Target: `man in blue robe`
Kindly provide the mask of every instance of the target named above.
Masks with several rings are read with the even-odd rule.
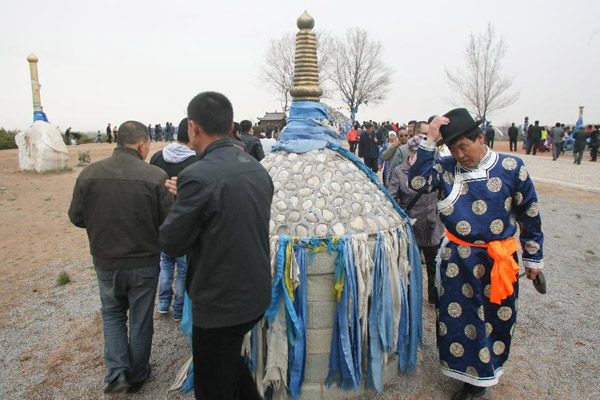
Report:
[[[412,189],[426,193],[436,190],[441,194],[438,208],[441,219],[446,228],[438,256],[436,281],[439,293],[439,310],[437,335],[442,374],[464,382],[463,387],[451,398],[455,400],[479,398],[487,387],[497,384],[508,356],[516,321],[518,286],[517,275],[519,270],[517,252],[519,243],[515,237],[518,222],[520,229],[520,244],[523,250],[522,259],[529,279],[534,279],[543,267],[543,236],[535,189],[522,160],[516,157],[496,153],[484,145],[484,136],[479,126],[482,121],[474,121],[466,109],[455,109],[433,120],[429,127],[426,140],[421,141],[416,160],[409,171],[409,183]],[[449,148],[453,157],[434,158],[435,147],[445,143]]]

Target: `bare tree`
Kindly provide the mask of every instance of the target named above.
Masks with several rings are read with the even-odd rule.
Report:
[[[510,94],[509,90],[513,84],[513,77],[501,76],[502,61],[507,51],[507,45],[502,36],[498,37],[493,26],[490,22],[484,32],[476,35],[471,32],[468,44],[465,49],[465,65],[463,69],[459,67],[453,72],[446,68],[445,73],[448,84],[452,92],[451,98],[446,101],[457,106],[466,106],[480,118],[485,120],[489,114],[507,107],[516,102],[521,94],[517,91]]]
[[[367,32],[360,28],[353,28],[348,30],[343,38],[334,40],[333,54],[329,76],[335,91],[343,103],[348,107],[353,121],[359,106],[365,104],[376,104],[385,100],[391,84],[392,70],[382,61],[383,51],[383,45],[378,41],[370,39]]]
[[[295,51],[295,35],[288,33],[277,39],[271,40],[267,49],[265,55],[259,74],[259,80],[269,88],[279,102],[284,112],[287,112],[291,103],[291,98],[289,91],[293,86]],[[328,97],[327,83],[329,79],[328,74],[332,41],[330,36],[326,33],[320,32],[316,32],[317,42],[317,53],[319,68],[319,76],[322,88],[325,91],[323,97]]]

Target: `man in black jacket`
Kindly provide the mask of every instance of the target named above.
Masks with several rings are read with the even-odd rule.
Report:
[[[254,157],[256,160],[261,161],[265,157],[263,148],[259,138],[255,137],[249,133],[253,132],[252,131],[252,123],[248,120],[243,120],[240,124],[241,130],[241,134],[240,138],[245,145],[247,153]]]
[[[517,146],[518,130],[515,126],[515,123],[513,122],[508,130],[509,141],[510,151],[517,151]]]
[[[171,208],[173,198],[164,185],[168,175],[159,168],[144,163],[149,152],[150,136],[146,126],[136,121],[127,121],[118,128],[117,146],[112,156],[92,164],[83,169],[77,179],[68,215],[74,225],[86,229],[97,277],[101,302],[104,333],[104,362],[107,369],[105,393],[138,391],[150,374],[149,362],[153,332],[153,311],[159,272],[160,249],[158,235],[158,228]],[[127,331],[127,312],[129,308],[129,335]]]
[[[527,145],[526,154],[530,154],[533,149],[533,155],[536,155],[538,147],[538,144],[541,138],[542,129],[539,125],[539,121],[535,121],[535,125],[529,127],[527,134]]]
[[[191,252],[186,285],[192,303],[193,325],[192,337],[195,393],[197,399],[237,399],[240,393],[245,398],[260,398],[250,372],[240,356],[243,337],[261,317],[268,307],[271,299],[271,285],[269,235],[270,210],[273,193],[273,182],[263,166],[247,153],[240,151],[229,138],[233,125],[233,111],[230,101],[220,93],[204,92],[193,98],[188,107],[190,145],[199,153],[199,160],[180,173],[177,183],[177,198],[172,210],[160,229],[161,247],[166,253],[177,256]]]
[[[186,256],[175,257],[161,251],[159,283],[159,306],[158,311],[162,314],[168,313],[173,300],[173,317],[175,321],[180,321],[182,317],[184,301],[185,284],[187,267]],[[177,142],[170,144],[163,149],[155,153],[150,160],[150,164],[155,165],[162,169],[168,174],[169,178],[175,177],[188,166],[198,161],[197,153],[189,147],[188,126],[188,119],[184,118],[179,124],[178,129]],[[177,274],[175,292],[173,292],[173,281],[175,268],[177,268]],[[167,127],[169,131],[173,129],[170,123]]]
[[[373,124],[367,121],[364,125],[364,130],[361,136],[359,144],[359,157],[362,157],[366,166],[370,168],[376,174],[378,170],[378,162],[379,152],[377,142],[378,141],[373,132]]]

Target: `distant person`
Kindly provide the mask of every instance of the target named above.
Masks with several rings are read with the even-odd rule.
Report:
[[[246,147],[245,143],[241,140],[241,128],[239,123],[235,122],[234,123],[233,128],[230,137],[234,146],[238,148],[242,151],[246,152]]]
[[[494,145],[495,132],[494,129],[493,125],[489,124],[487,128],[485,134],[485,139],[486,145],[492,149],[493,149]]]
[[[363,125],[365,129],[363,133],[362,131],[361,138],[359,143],[358,156],[364,159],[364,164],[375,173],[379,172],[378,171],[378,166],[379,150],[377,144],[377,140],[375,136],[373,125],[371,122],[367,122]]]
[[[97,131],[96,139],[96,143],[101,143],[102,139],[102,135],[100,130]]]
[[[73,128],[69,127],[65,132],[65,139],[66,145],[70,145],[71,143],[70,144],[71,129]]]
[[[585,128],[582,124],[575,132],[573,135],[573,139],[575,140],[573,147],[573,151],[574,161],[575,164],[580,165],[582,161],[588,136],[586,132]]]
[[[240,122],[241,133],[240,138],[244,143],[246,147],[246,151],[257,160],[259,161],[263,159],[265,155],[261,142],[258,137],[252,135],[253,131],[252,124],[249,120],[244,120]]]
[[[263,148],[265,154],[267,154],[271,153],[272,147],[276,145],[277,141],[273,138],[261,137],[260,141]]]
[[[356,153],[356,148],[358,144],[358,134],[357,130],[358,126],[352,126],[348,131],[346,135],[346,138],[349,144],[349,151],[354,154]]]
[[[192,313],[192,342],[194,369],[194,389],[196,399],[260,399],[257,387],[241,354],[244,337],[262,317],[271,302],[271,271],[269,241],[269,224],[274,187],[269,174],[254,157],[235,148],[229,137],[233,124],[233,111],[231,103],[224,95],[214,92],[204,92],[193,98],[188,106],[190,146],[200,155],[200,160],[180,173],[177,184],[177,199],[170,213],[160,228],[161,247],[166,253],[179,256],[191,251],[186,287],[191,299]],[[243,131],[249,121],[242,121]]]
[[[407,144],[408,139],[409,141],[409,135],[407,129],[403,127],[400,127],[397,134],[397,140],[393,142],[386,148],[382,154],[382,160],[390,160],[390,164],[389,169],[393,172],[395,168],[396,168],[406,160],[409,154],[409,150]],[[391,174],[389,174],[387,183],[384,180],[384,184],[388,185]]]
[[[509,141],[510,151],[517,151],[517,150],[518,128],[515,127],[515,123],[513,122],[508,130]]]
[[[559,157],[562,151],[563,142],[564,138],[565,132],[558,121],[550,132],[550,137],[553,157],[553,161],[556,161]]]
[[[113,134],[115,143],[118,143],[118,129],[116,123],[113,127]]]
[[[108,371],[104,379],[107,384],[103,393],[137,392],[147,380],[150,374],[150,360],[153,332],[153,312],[159,273],[160,250],[158,228],[169,212],[174,198],[165,187],[167,175],[164,171],[145,162],[150,150],[150,137],[146,126],[137,121],[127,121],[120,126],[117,138],[117,146],[110,157],[89,165],[82,170],[76,181],[68,214],[71,222],[78,227],[86,228],[100,295],[104,337],[104,363]]]
[[[538,145],[541,138],[542,130],[539,125],[539,121],[535,121],[535,125],[529,126],[527,134],[527,145],[526,154],[533,152],[533,155],[536,155],[538,149]]]
[[[413,137],[415,133],[415,131],[414,129],[417,123],[417,121],[415,120],[410,120],[407,125],[407,129],[409,136],[409,137]]]
[[[112,143],[112,131],[111,124],[109,123],[106,129],[107,137],[107,141],[109,144]]]
[[[187,263],[186,256],[177,257],[161,252],[159,283],[159,289],[158,293],[159,301],[158,311],[162,314],[167,314],[173,304],[173,319],[178,322],[182,319],[187,268]],[[151,157],[150,164],[155,165],[165,171],[169,178],[176,177],[187,167],[198,161],[197,153],[189,147],[188,126],[188,119],[184,118],[179,124],[178,129],[177,141],[168,145],[163,149],[158,151]],[[177,271],[175,289],[173,293],[173,283],[175,267]]]
[[[600,146],[600,125],[595,125],[592,133],[590,137],[589,148],[590,146],[590,154],[591,158],[590,160],[591,162],[595,162],[597,161],[598,149]]]

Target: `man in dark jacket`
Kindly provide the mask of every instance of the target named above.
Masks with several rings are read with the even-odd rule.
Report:
[[[175,321],[180,321],[182,317],[184,301],[185,284],[187,267],[186,256],[176,257],[161,252],[159,283],[159,313],[164,314],[168,313],[173,300],[173,317]],[[198,161],[197,153],[189,147],[188,126],[188,119],[184,118],[180,123],[178,129],[177,142],[169,144],[164,149],[157,152],[151,158],[150,164],[155,165],[162,169],[168,174],[169,178],[175,177],[188,166]],[[177,268],[176,288],[174,293],[172,287],[173,283],[175,267]],[[172,125],[168,124],[168,130],[172,130]]]
[[[591,157],[590,161],[595,162],[597,161],[598,149],[600,146],[600,125],[595,125],[592,133],[590,137],[589,148],[590,146],[590,153]]]
[[[230,101],[220,93],[204,92],[193,98],[188,107],[190,145],[199,153],[199,160],[180,173],[177,183],[177,198],[172,210],[160,229],[161,248],[168,254],[178,256],[191,252],[186,287],[191,299],[193,319],[192,344],[193,348],[195,396],[199,399],[237,399],[241,393],[245,398],[260,398],[251,375],[240,354],[244,335],[256,324],[268,307],[271,299],[271,284],[269,236],[270,211],[274,185],[264,167],[247,153],[240,151],[229,138],[233,123],[233,111]]]
[[[379,153],[377,144],[377,140],[373,131],[373,124],[367,121],[364,125],[364,130],[361,136],[359,144],[359,157],[362,157],[366,166],[370,168],[376,174],[378,170],[378,161]]]
[[[583,125],[583,124],[573,133],[573,138],[575,141],[573,148],[574,163],[580,165],[582,160],[588,136]]]
[[[255,137],[251,135],[252,131],[252,123],[248,120],[244,120],[240,122],[241,134],[240,138],[245,145],[247,153],[254,157],[256,160],[261,161],[265,157],[263,148],[259,138]]]
[[[487,146],[491,149],[493,149],[494,145],[495,132],[493,127],[490,123],[487,128],[485,134],[485,141]]]
[[[86,229],[96,271],[101,302],[104,333],[104,362],[107,369],[105,393],[138,391],[150,374],[149,362],[153,332],[153,311],[159,272],[160,250],[158,236],[158,228],[171,208],[173,197],[164,186],[167,174],[159,168],[144,163],[149,152],[150,142],[149,133],[146,126],[136,121],[128,121],[119,126],[117,144],[112,156],[92,164],[83,169],[77,179],[68,215],[74,225]],[[129,309],[129,334],[127,330],[127,313]]]
[[[510,151],[517,151],[517,149],[518,129],[515,127],[515,123],[513,122],[508,130],[508,133],[510,145]]]
[[[539,125],[539,121],[535,121],[535,125],[529,127],[527,134],[527,145],[526,154],[530,154],[533,149],[533,155],[536,155],[538,147],[538,144],[541,138],[542,133],[542,129]]]
[[[112,143],[112,130],[111,125],[109,122],[106,129],[107,137],[107,141],[108,143]]]

